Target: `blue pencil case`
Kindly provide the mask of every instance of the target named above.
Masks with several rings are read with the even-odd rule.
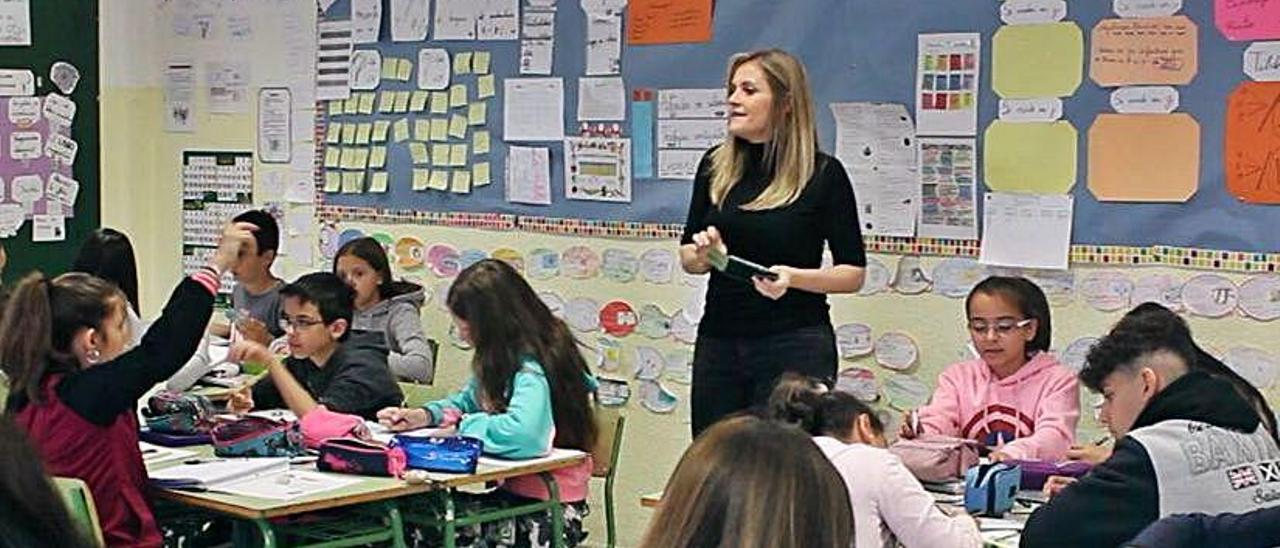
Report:
[[[392,442],[392,447],[400,447],[406,455],[408,468],[421,469],[433,472],[460,474],[470,474],[474,473],[483,450],[483,443],[480,439],[462,436],[451,437],[417,436],[396,435]]]

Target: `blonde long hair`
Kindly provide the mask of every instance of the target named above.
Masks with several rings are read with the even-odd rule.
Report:
[[[767,83],[773,95],[770,115],[771,135],[765,146],[764,166],[772,172],[772,179],[766,189],[752,201],[742,206],[743,210],[765,210],[790,205],[800,196],[814,172],[817,149],[817,136],[813,103],[805,69],[801,62],[792,55],[779,49],[767,49],[734,55],[729,62],[726,85],[731,86],[734,73],[743,65],[750,62],[757,62],[766,76]],[[747,142],[728,134],[722,144],[712,152],[710,197],[713,205],[721,206],[732,188],[743,176],[747,159]]]
[[[841,476],[812,441],[798,429],[747,415],[720,421],[699,436],[681,458],[666,487],[662,501],[640,546],[646,548],[844,548],[851,546],[854,532],[851,504]]]

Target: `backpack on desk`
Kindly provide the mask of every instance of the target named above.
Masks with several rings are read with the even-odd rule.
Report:
[[[967,470],[978,463],[980,444],[973,440],[930,434],[922,434],[918,438],[899,441],[889,447],[889,451],[898,457],[917,479],[922,481],[939,482],[948,481],[963,477]]]

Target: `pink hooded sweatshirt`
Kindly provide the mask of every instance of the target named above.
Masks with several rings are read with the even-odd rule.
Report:
[[[997,439],[1005,441],[1002,452],[1014,459],[1056,461],[1065,459],[1067,449],[1073,444],[1080,412],[1078,382],[1074,372],[1060,364],[1052,354],[1040,351],[1011,376],[997,380],[988,365],[980,359],[956,363],[946,368],[939,377],[936,389],[929,404],[919,410],[921,427],[924,432],[976,440],[995,446]]]

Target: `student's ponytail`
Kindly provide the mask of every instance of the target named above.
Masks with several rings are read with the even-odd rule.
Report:
[[[52,337],[52,317],[50,299],[51,281],[38,271],[23,278],[9,295],[0,326],[0,365],[8,378],[10,391],[24,393],[29,401],[38,401],[40,380],[44,375],[50,360]]]
[[[782,375],[771,393],[767,403],[767,416],[772,420],[797,426],[811,435],[822,435],[819,412],[820,396],[826,391],[826,387],[819,380],[792,372],[787,372]]]

